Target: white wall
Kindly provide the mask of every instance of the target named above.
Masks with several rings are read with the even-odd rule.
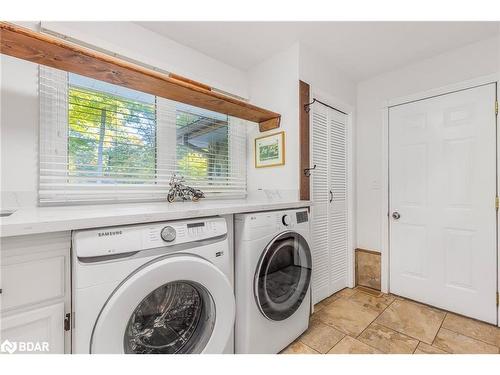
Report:
[[[280,129],[275,129],[265,133],[260,133],[257,126],[250,128],[248,134],[248,145],[247,149],[248,159],[247,177],[248,191],[252,193],[260,189],[269,190],[286,190],[294,199],[298,197],[299,174],[298,170],[299,156],[298,110],[299,64],[299,44],[294,45],[276,54],[253,68],[248,72],[250,100],[252,103],[281,114],[281,124]],[[279,131],[285,131],[285,142],[286,146],[285,165],[273,167],[255,169],[254,164],[254,139],[262,135],[275,133]]]
[[[381,251],[382,243],[382,220],[387,208],[381,206],[382,194],[388,194],[382,191],[382,152],[383,106],[387,100],[428,90],[471,79],[477,77],[497,73],[499,69],[499,38],[492,38],[451,51],[389,73],[384,74],[358,84],[357,91],[357,146],[357,247]]]
[[[0,207],[7,208],[22,206],[32,206],[36,204],[36,192],[38,180],[38,162],[37,153],[39,106],[38,93],[38,66],[34,64],[4,55],[0,55],[0,75],[1,79],[0,106],[1,117],[0,122],[0,189],[2,193],[0,197]]]
[[[249,131],[248,150],[248,189],[250,193],[259,189],[268,190],[280,190],[282,195],[298,199],[300,151],[299,122],[299,80],[309,83],[313,92],[323,94],[322,100],[331,100],[332,104],[340,105],[342,110],[354,109],[356,98],[356,85],[347,75],[340,71],[323,57],[305,45],[297,43],[287,48],[278,52],[270,58],[256,66],[249,71],[249,87],[251,102],[282,114],[281,128],[264,133],[259,133],[258,128],[254,127]],[[254,138],[264,135],[284,130],[286,135],[286,165],[269,168],[254,169]]]
[[[300,59],[299,74],[301,80],[308,83],[311,87],[312,91],[324,93],[335,101],[349,107],[354,108],[356,101],[356,84],[354,80],[345,73],[341,71],[325,58],[321,55],[304,44],[300,44],[300,50],[299,55]]]

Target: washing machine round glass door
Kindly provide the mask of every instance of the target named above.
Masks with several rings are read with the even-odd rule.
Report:
[[[312,265],[311,252],[307,241],[299,233],[288,231],[280,234],[269,243],[261,255],[256,271],[254,283],[254,291],[257,304],[263,315],[270,320],[279,321],[289,318],[299,308],[304,300],[310,286]]]
[[[231,335],[235,311],[233,290],[227,277],[211,263],[196,256],[184,255],[161,257],[140,268],[119,285],[110,297],[98,316],[94,329],[90,346],[90,353],[169,354],[202,353],[223,353]]]

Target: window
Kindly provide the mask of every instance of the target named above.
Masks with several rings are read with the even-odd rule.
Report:
[[[74,177],[78,177],[81,181],[105,184],[113,184],[121,182],[127,184],[154,182],[156,161],[156,131],[155,98],[147,95],[140,97],[133,97],[124,89],[112,91],[112,85],[97,85],[96,81],[69,73],[68,98],[68,173]]]
[[[246,192],[246,121],[236,118],[77,75],[41,66],[40,73],[40,166],[39,199],[41,204],[60,203],[165,200],[169,187],[168,183],[173,173],[186,177],[187,183],[204,191],[208,197],[244,197]]]

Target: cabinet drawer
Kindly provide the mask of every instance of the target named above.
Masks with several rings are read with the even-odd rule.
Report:
[[[33,310],[17,312],[1,317],[2,323],[0,334],[0,341],[5,344],[5,340],[9,340],[10,344],[1,349],[6,352],[31,354],[42,353],[64,353],[64,302],[54,304]]]
[[[1,272],[2,278],[2,302],[1,311],[5,311],[54,299],[63,299],[65,291],[65,256],[61,255],[48,258],[12,262],[10,258],[2,262]]]

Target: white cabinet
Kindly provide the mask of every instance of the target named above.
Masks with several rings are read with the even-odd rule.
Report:
[[[312,208],[311,223],[313,250],[313,278],[312,282],[313,302],[316,303],[348,285],[348,266],[349,224],[348,177],[348,140],[347,115],[323,105],[315,103],[312,108],[311,114],[312,132],[311,146],[312,164],[317,168],[311,173],[312,181],[312,199],[314,203]]]
[[[0,242],[1,246],[0,260],[1,260],[0,286],[2,290],[0,312],[0,345],[7,340],[12,344],[3,347],[4,351],[9,348],[17,353],[27,352],[34,353],[44,352],[57,353],[70,352],[70,332],[65,330],[65,317],[71,311],[70,298],[70,232],[55,233],[2,238]]]
[[[48,353],[64,353],[64,303],[60,302],[55,304],[42,307],[27,311],[20,311],[2,318],[1,331],[1,343],[8,339],[14,345],[11,350],[15,350],[15,353],[29,354]]]

